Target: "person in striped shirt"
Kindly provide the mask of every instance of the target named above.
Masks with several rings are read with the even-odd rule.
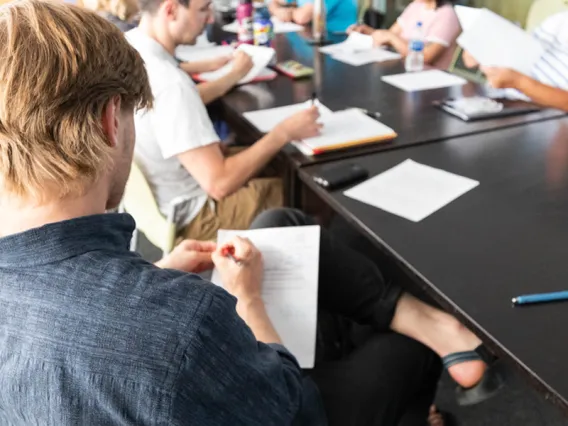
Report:
[[[532,34],[543,45],[545,52],[534,65],[530,77],[509,68],[481,66],[481,69],[485,74],[491,86],[501,89],[516,89],[536,103],[548,107],[556,108],[568,111],[568,10],[554,15],[545,20]],[[464,61],[467,67],[473,67],[478,65],[474,58],[464,51]]]

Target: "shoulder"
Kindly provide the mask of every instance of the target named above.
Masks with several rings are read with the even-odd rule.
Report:
[[[454,23],[459,25],[459,20],[454,8],[453,5],[449,4],[445,4],[436,10],[438,19],[442,19],[453,24]]]
[[[568,11],[558,13],[548,18],[534,30],[534,36],[541,42],[557,47],[568,48]]]

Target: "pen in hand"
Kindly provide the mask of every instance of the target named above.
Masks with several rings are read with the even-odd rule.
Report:
[[[235,250],[233,246],[224,246],[221,250],[221,254],[226,257],[230,259],[234,262],[239,266],[243,265],[242,264],[242,261],[241,261],[234,256]]]
[[[317,93],[314,91],[311,96],[311,105],[314,106],[315,106],[316,101],[318,97],[317,98]]]

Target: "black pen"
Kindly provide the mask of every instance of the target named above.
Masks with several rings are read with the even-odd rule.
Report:
[[[317,99],[317,93],[314,91],[311,96],[311,100],[312,106],[315,106],[315,103]]]
[[[363,108],[354,108],[369,116],[370,117],[378,120],[381,116],[381,113],[379,112],[375,112],[367,110]]]

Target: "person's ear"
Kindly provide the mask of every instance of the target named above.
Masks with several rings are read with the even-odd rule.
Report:
[[[162,4],[162,9],[166,17],[170,19],[175,20],[177,15],[177,11],[178,5],[176,1],[169,0],[165,0]]]
[[[119,133],[120,118],[121,104],[121,100],[119,96],[116,96],[109,100],[103,111],[102,116],[102,127],[107,139],[107,143],[112,147],[116,147],[118,143]]]

